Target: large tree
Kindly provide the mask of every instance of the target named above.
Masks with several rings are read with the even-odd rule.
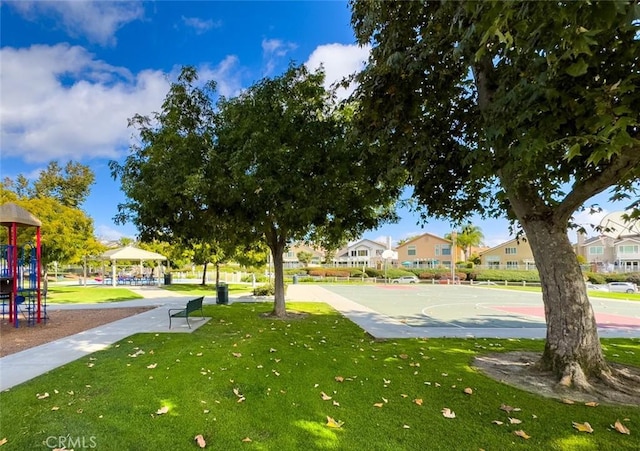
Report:
[[[283,270],[283,253],[288,245],[295,241],[311,241],[331,247],[345,239],[353,237],[385,220],[395,218],[391,200],[398,194],[397,183],[378,183],[377,175],[387,163],[369,157],[368,149],[362,147],[360,142],[351,140],[350,127],[351,108],[338,109],[331,92],[323,87],[324,75],[322,71],[310,72],[303,66],[291,66],[280,76],[260,81],[235,98],[219,102],[219,122],[217,130],[216,162],[225,166],[223,173],[211,186],[210,204],[223,206],[229,219],[258,238],[263,238],[271,251],[274,263],[275,285],[274,316],[286,315]]]
[[[358,128],[362,137],[392,166],[404,166],[425,215],[463,220],[472,212],[495,216],[505,214],[522,228],[534,254],[542,282],[547,331],[545,349],[538,366],[554,372],[562,384],[591,390],[590,377],[624,388],[603,357],[594,316],[567,232],[573,221],[572,216],[595,195],[610,189],[614,198],[630,198],[630,208],[639,207],[640,141],[638,134],[640,106],[640,40],[637,2],[628,1],[517,2],[485,1],[382,2],[352,0],[352,21],[359,43],[373,45],[368,65],[358,76]]]
[[[463,225],[461,229],[456,232],[455,241],[456,245],[462,248],[465,256],[465,260],[469,259],[471,255],[471,248],[479,246],[484,238],[481,228],[470,223],[467,224]],[[450,240],[454,238],[450,232],[443,237]]]

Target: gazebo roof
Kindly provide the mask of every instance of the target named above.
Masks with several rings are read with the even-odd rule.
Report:
[[[122,248],[109,250],[100,255],[99,258],[103,260],[109,260],[113,261],[120,260],[168,260],[165,256],[154,252],[148,251],[131,246],[127,246]]]
[[[15,224],[25,226],[41,227],[42,225],[41,221],[29,212],[23,208],[14,203],[10,202],[11,203],[6,203],[0,206],[0,224],[4,225]]]

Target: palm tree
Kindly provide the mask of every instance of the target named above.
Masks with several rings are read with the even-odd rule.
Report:
[[[464,252],[465,260],[467,260],[471,254],[471,248],[479,246],[482,243],[484,236],[480,228],[469,223],[464,225],[460,231],[457,231],[456,244],[462,248]],[[446,234],[444,238],[451,240],[451,234]]]

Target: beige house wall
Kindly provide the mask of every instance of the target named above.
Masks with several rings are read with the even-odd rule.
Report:
[[[285,269],[296,268],[304,266],[298,259],[297,254],[302,251],[311,253],[313,255],[312,260],[309,266],[320,266],[324,259],[324,252],[306,245],[295,244],[290,246],[283,254],[283,266]]]
[[[425,233],[397,247],[395,250],[398,254],[398,265],[407,268],[424,268],[451,267],[451,251],[452,241],[427,233]],[[456,262],[464,259],[463,250],[456,247],[455,258]],[[403,262],[411,262],[411,265],[407,264],[403,266]]]
[[[480,255],[482,267],[492,269],[517,269],[524,270],[535,269],[535,264],[533,254],[527,241],[513,239],[481,253]]]

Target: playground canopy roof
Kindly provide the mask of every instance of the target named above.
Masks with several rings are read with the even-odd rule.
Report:
[[[25,209],[13,203],[6,203],[0,206],[0,224],[4,225],[15,224],[25,226],[41,227],[42,225],[41,221]]]
[[[165,256],[154,252],[148,251],[131,246],[127,246],[122,248],[109,250],[98,256],[102,260],[109,260],[113,261],[122,260],[168,260]]]

